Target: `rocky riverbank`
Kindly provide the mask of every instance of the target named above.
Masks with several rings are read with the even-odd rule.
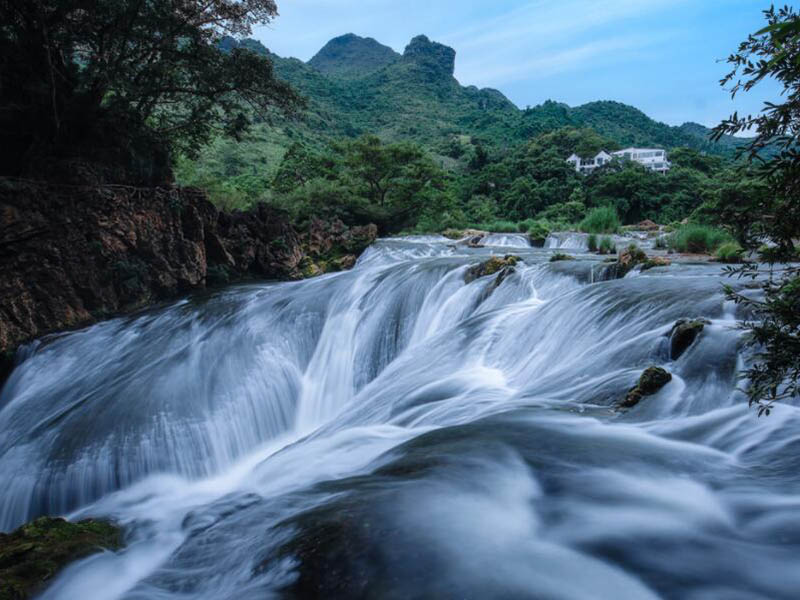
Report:
[[[297,231],[282,213],[262,204],[250,211],[228,213],[217,210],[200,190],[189,188],[136,188],[124,186],[61,186],[14,180],[0,180],[0,382],[10,367],[13,351],[18,345],[50,332],[84,325],[107,316],[139,308],[206,287],[250,279],[296,279],[353,266],[359,253],[373,242],[378,232],[374,226],[348,228],[340,222],[313,221],[306,231]]]

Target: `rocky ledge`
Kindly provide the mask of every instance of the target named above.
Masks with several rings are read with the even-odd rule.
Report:
[[[11,366],[12,353],[18,345],[49,332],[80,326],[110,315],[131,310],[209,286],[250,279],[295,279],[352,266],[358,255],[378,236],[375,226],[349,228],[340,222],[313,221],[306,231],[296,231],[283,213],[263,204],[249,211],[228,213],[217,210],[200,190],[189,188],[135,188],[123,186],[61,186],[0,179],[0,383]]]
[[[122,546],[122,531],[109,522],[90,520],[72,523],[59,518],[41,517],[9,534],[0,533],[0,600],[22,600],[33,597],[51,582],[56,573],[71,562],[103,550],[116,550]]]

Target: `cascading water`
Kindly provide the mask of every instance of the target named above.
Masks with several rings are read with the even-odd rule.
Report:
[[[52,338],[31,348],[0,394],[0,529],[7,530],[43,513],[114,518],[127,528],[127,549],[90,557],[66,569],[45,593],[44,598],[140,599],[235,598],[672,598],[693,599],[796,598],[800,585],[797,557],[800,550],[800,412],[796,406],[778,405],[770,418],[756,419],[737,390],[737,375],[747,363],[735,307],[723,299],[719,266],[680,264],[606,282],[599,259],[548,263],[548,251],[519,247],[523,261],[497,286],[494,274],[465,284],[464,272],[493,251],[459,246],[439,237],[382,240],[367,251],[352,271],[300,282],[241,286]],[[670,384],[626,413],[613,409],[648,365],[662,365],[674,375]],[[689,349],[673,362],[665,335],[678,318],[698,316],[712,321]]]

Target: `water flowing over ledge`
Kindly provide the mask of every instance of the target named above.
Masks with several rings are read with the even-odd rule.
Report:
[[[436,236],[381,240],[366,251],[353,270],[298,282],[242,285],[45,340],[32,346],[0,394],[0,529],[7,530],[42,513],[113,518],[126,526],[130,538],[126,551],[97,555],[68,568],[44,594],[44,598],[220,598],[307,597],[646,598],[795,598],[800,582],[796,564],[800,535],[796,517],[800,504],[800,411],[781,405],[769,419],[756,419],[737,390],[737,375],[751,359],[742,353],[735,306],[725,302],[718,265],[675,264],[606,281],[598,257],[549,264],[550,251],[517,245],[513,235],[476,250]],[[627,412],[615,408],[646,367],[659,365],[673,373],[669,384]],[[688,349],[672,361],[667,333],[684,317],[705,317],[711,322]],[[466,270],[497,251],[520,255],[516,266],[465,283]]]

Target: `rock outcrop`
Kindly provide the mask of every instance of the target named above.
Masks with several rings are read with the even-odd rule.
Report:
[[[122,531],[109,522],[89,520],[71,523],[59,518],[40,517],[9,534],[0,533],[0,600],[24,600],[32,597],[43,590],[59,570],[72,562],[103,550],[116,550],[122,546]]]
[[[682,319],[677,321],[671,330],[667,335],[670,339],[670,356],[671,360],[676,360],[691,346],[703,330],[706,325],[711,323],[706,319]]]
[[[313,222],[308,232],[296,232],[283,213],[262,204],[247,212],[224,213],[216,209],[200,190],[188,188],[136,188],[121,186],[56,186],[4,180],[0,182],[0,372],[8,370],[9,354],[17,345],[49,332],[80,326],[109,315],[131,310],[208,286],[248,279],[295,279],[304,277],[301,266],[304,260],[334,264],[336,269],[352,266],[357,255],[377,237],[376,227],[347,228],[341,223]]]
[[[513,268],[519,261],[521,257],[514,255],[506,255],[502,257],[498,256],[493,256],[487,260],[471,267],[467,270],[464,276],[465,283],[470,283],[481,277],[502,272],[505,269]]]
[[[448,78],[452,77],[454,73],[456,53],[454,49],[439,43],[433,42],[425,35],[420,35],[413,38],[406,47],[403,56],[403,60],[412,62],[434,75],[438,75]]]
[[[636,385],[627,393],[626,398],[619,404],[620,408],[631,408],[637,405],[641,401],[643,397],[655,394],[668,383],[672,380],[672,375],[667,371],[661,367],[651,366],[646,369],[640,377]]]

